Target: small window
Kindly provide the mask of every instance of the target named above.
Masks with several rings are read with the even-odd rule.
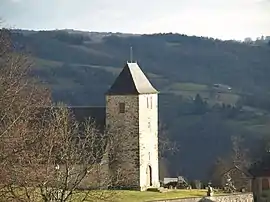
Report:
[[[125,113],[125,103],[119,103],[119,113]]]
[[[147,108],[149,108],[149,101],[147,96]]]
[[[152,109],[152,95],[150,98],[150,109]]]

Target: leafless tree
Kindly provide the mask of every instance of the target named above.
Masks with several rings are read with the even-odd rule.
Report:
[[[232,136],[231,138],[232,146],[231,159],[232,163],[238,166],[243,168],[247,168],[250,164],[250,160],[248,156],[248,151],[244,146],[244,141],[242,137],[238,136]]]
[[[169,137],[169,133],[167,129],[165,124],[161,121],[160,120],[158,127],[158,138],[159,144],[159,157],[162,158],[166,155],[164,154],[168,154],[172,155],[179,151],[180,147],[176,142],[172,141]]]
[[[4,29],[0,29],[0,94],[1,92],[0,101],[0,164],[1,162],[0,170],[1,188],[5,188],[5,182],[10,181],[9,177],[15,178],[15,175],[9,176],[6,174],[17,162],[24,158],[22,154],[26,147],[31,146],[36,140],[35,136],[30,136],[31,130],[29,126],[31,122],[36,116],[38,107],[50,104],[50,97],[48,91],[43,87],[33,78],[29,77],[32,65],[32,63],[27,55],[22,54],[15,51],[12,43],[9,30],[2,28]]]
[[[50,98],[49,94],[45,88],[41,87],[35,79],[28,77],[28,75],[31,69],[31,62],[27,56],[14,51],[10,38],[10,32],[5,29],[1,29],[0,32],[0,94],[1,92],[0,101],[0,146],[1,152],[0,157],[1,169],[4,167],[5,161],[8,158],[14,153],[16,153],[23,149],[24,142],[29,142],[28,135],[27,137],[29,127],[27,126],[36,113],[36,107],[46,105],[50,102]]]
[[[248,150],[244,147],[243,140],[240,136],[232,136],[231,139],[232,148],[231,152],[222,158],[218,158],[214,165],[213,166],[210,171],[210,178],[214,184],[218,186],[222,186],[222,181],[225,176],[223,175],[228,172],[232,173],[232,179],[237,182],[242,182],[243,180],[243,185],[245,180],[244,175],[246,175],[247,169],[250,164],[250,162],[247,154]],[[234,171],[237,170],[237,172]]]
[[[222,179],[222,174],[229,170],[231,165],[229,162],[222,158],[217,158],[213,165],[209,171],[209,181],[211,181],[212,185],[216,187],[222,188],[223,184]]]
[[[103,191],[90,191],[90,189],[100,189],[106,186],[110,183],[110,178],[106,174],[106,160],[104,164],[104,155],[106,155],[107,133],[102,133],[98,131],[94,123],[89,120],[82,123],[77,123],[72,114],[65,106],[52,107],[48,91],[36,80],[29,76],[29,72],[31,72],[32,63],[27,55],[15,52],[10,39],[10,31],[1,28],[0,33],[0,91],[1,95],[0,100],[0,171],[0,200],[5,201],[72,201],[75,197],[77,201],[89,201],[98,199],[110,199],[113,195]],[[77,191],[82,188],[84,191]],[[45,110],[40,110],[47,106]]]
[[[7,167],[5,174],[6,178],[4,182],[5,187],[2,187],[2,198],[6,201],[12,201],[15,199],[18,201],[57,201],[61,202],[68,201],[83,201],[112,200],[115,194],[114,192],[108,192],[102,189],[107,189],[111,182],[111,177],[108,172],[107,147],[108,138],[106,133],[99,131],[95,124],[89,120],[79,123],[73,118],[71,110],[70,112],[66,106],[59,106],[44,109],[46,112],[41,114],[39,120],[37,116],[32,125],[31,135],[37,139],[30,145],[26,145],[17,155],[13,155],[11,162],[6,163]]]
[[[36,107],[49,104],[50,102],[50,97],[45,88],[41,87],[39,83],[34,78],[30,78],[28,74],[30,72],[32,63],[27,56],[14,51],[10,38],[10,34],[8,30],[2,29],[0,31],[0,91],[1,95],[0,100],[0,147],[2,150],[0,156],[0,162],[3,163],[5,158],[9,156],[10,152],[14,152],[14,148],[12,151],[12,146],[16,146],[23,141],[22,139],[27,133],[27,126],[29,122],[36,115]],[[17,152],[18,148],[15,149]]]

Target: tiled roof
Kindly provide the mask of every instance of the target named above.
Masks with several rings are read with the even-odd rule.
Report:
[[[158,91],[154,88],[141,69],[137,63],[127,63],[107,93],[109,95],[130,95],[158,93]]]
[[[223,173],[220,175],[223,176],[233,170],[236,169],[243,173],[246,177],[251,177],[252,176],[248,169],[244,167],[240,167],[240,166],[233,164],[232,167],[231,167]]]

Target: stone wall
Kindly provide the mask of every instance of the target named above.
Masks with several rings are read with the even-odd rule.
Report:
[[[158,152],[158,94],[145,94],[141,95],[106,95],[106,123],[107,127],[117,129],[114,135],[120,132],[120,137],[115,141],[116,145],[123,149],[119,153],[124,154],[120,161],[115,161],[115,164],[110,163],[109,168],[110,172],[115,172],[118,177],[120,173],[123,180],[124,178],[124,184],[130,184],[132,180],[135,187],[135,185],[141,190],[145,190],[149,187],[159,187],[159,175]],[[125,106],[124,113],[119,111],[120,107],[120,103]],[[127,170],[126,174],[123,173]]]
[[[254,202],[253,201],[253,194],[251,193],[246,193],[242,194],[236,194],[217,196],[208,197],[198,198],[188,198],[180,199],[162,200],[158,200],[154,202]],[[153,202],[155,201],[151,201]]]
[[[111,173],[112,177],[113,184],[116,186],[136,187],[136,188],[140,187],[140,174],[139,151],[139,97],[136,95],[106,95],[106,124],[110,134],[110,142],[111,144],[109,153],[109,172]],[[124,112],[120,112],[120,103],[124,105]]]

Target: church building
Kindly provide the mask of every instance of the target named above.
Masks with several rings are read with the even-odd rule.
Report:
[[[135,154],[134,157],[138,162],[135,163],[135,175],[138,179],[136,184],[139,189],[143,190],[149,187],[159,187],[159,176],[158,153],[158,92],[151,84],[137,63],[127,63],[109,90],[106,95],[106,125],[110,125],[115,123],[115,121],[119,121],[127,127],[132,127],[129,132],[133,134],[137,151],[134,149]],[[132,135],[130,134],[124,134],[127,135]]]
[[[132,154],[122,158],[113,165],[109,165],[109,172],[113,175],[121,175],[121,169],[119,173],[114,172],[116,169],[121,167],[129,170],[128,174],[123,177],[125,183],[121,185],[127,187],[139,190],[146,190],[147,188],[154,187],[156,188],[160,186],[159,181],[158,141],[158,92],[152,85],[136,62],[128,62],[124,67],[106,94],[106,107],[71,107],[76,117],[88,117],[90,116],[95,119],[98,124],[107,127],[113,127],[120,123],[125,128],[125,132],[120,135],[120,139],[117,143],[124,147],[129,147],[128,149]],[[127,139],[132,139],[132,146],[125,144]]]

